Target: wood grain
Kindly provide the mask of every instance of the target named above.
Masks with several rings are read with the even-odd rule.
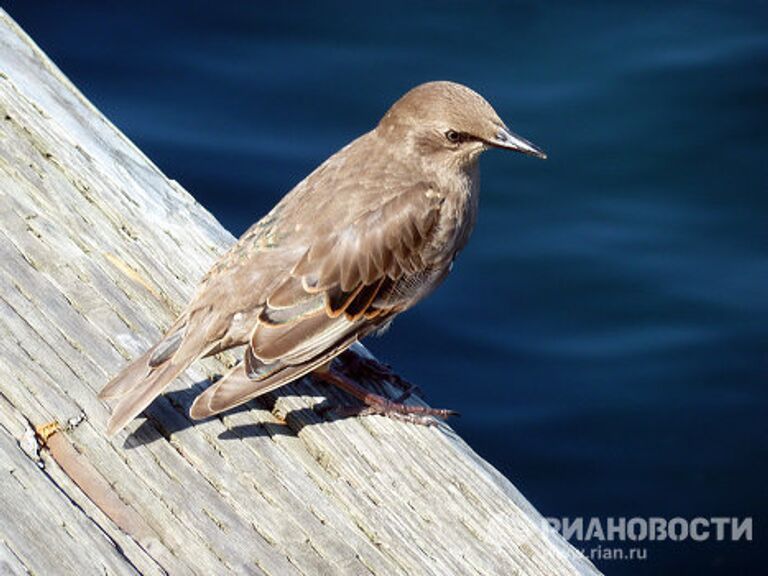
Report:
[[[0,13],[0,501],[0,572],[14,574],[376,574],[531,574],[596,574],[594,567],[545,525],[541,517],[512,484],[478,456],[448,426],[418,427],[380,417],[338,418],[317,409],[317,405],[350,401],[305,379],[222,417],[193,424],[186,415],[193,398],[233,357],[219,357],[194,366],[138,420],[110,442],[103,432],[109,409],[95,395],[113,373],[157,338],[192,292],[196,282],[233,239],[182,187],[170,180],[91,105],[5,13]],[[36,437],[34,428],[56,420],[60,427],[52,436]]]

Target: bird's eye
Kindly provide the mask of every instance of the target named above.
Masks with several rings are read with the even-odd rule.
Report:
[[[461,139],[461,135],[460,133],[456,131],[451,129],[446,132],[445,135],[449,142],[454,143],[458,143]]]

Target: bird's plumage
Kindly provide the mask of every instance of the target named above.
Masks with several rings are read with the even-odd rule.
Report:
[[[159,343],[120,372],[101,392],[100,397],[120,399],[107,428],[113,434],[144,409],[163,389],[195,359],[236,346],[247,345],[243,361],[198,397],[191,410],[191,417],[202,418],[228,409],[313,371],[426,296],[445,277],[458,251],[464,246],[476,219],[478,185],[477,159],[480,152],[495,144],[500,132],[510,134],[487,101],[466,87],[448,82],[433,82],[413,89],[390,108],[376,129],[358,138],[325,161],[240,238],[206,274],[188,306]]]

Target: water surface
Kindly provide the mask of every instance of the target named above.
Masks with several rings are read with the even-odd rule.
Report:
[[[610,574],[730,574],[759,572],[764,539],[768,446],[766,378],[768,371],[768,121],[768,8],[764,2],[514,2],[494,4],[448,2],[431,5],[391,1],[364,8],[351,4],[134,2],[129,5],[5,3],[9,11],[86,95],[171,177],[178,180],[237,235],[326,157],[374,124],[392,101],[414,84],[437,78],[464,82],[486,96],[512,128],[548,150],[548,162],[495,152],[484,157],[481,213],[477,231],[446,284],[429,300],[397,321],[385,338],[368,342],[371,349],[424,389],[432,404],[458,409],[464,416],[453,424],[469,443],[513,481],[545,515],[561,517],[755,516],[755,543],[654,543],[643,562],[602,561],[596,564]]]

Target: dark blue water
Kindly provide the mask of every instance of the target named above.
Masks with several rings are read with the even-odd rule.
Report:
[[[57,8],[34,2],[5,3],[7,8],[94,103],[173,178],[177,179],[237,235],[328,155],[373,125],[391,102],[414,84],[433,79],[457,79],[484,94],[513,129],[547,149],[548,162],[496,152],[486,156],[480,221],[475,235],[446,284],[429,300],[399,320],[385,338],[368,343],[375,352],[424,388],[432,404],[459,409],[464,416],[453,424],[471,444],[522,489],[543,514],[560,517],[754,516],[755,542],[648,543],[647,561],[597,561],[608,574],[753,574],[761,572],[758,554],[765,545],[768,457],[768,9],[766,2],[585,2],[440,3],[431,7],[388,1],[375,6],[278,4],[133,2],[131,7],[77,4]]]

